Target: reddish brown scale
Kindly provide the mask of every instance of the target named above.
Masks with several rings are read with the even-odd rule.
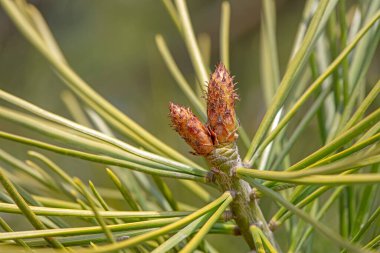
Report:
[[[222,144],[225,143],[231,143],[235,141],[237,137],[236,131],[238,124],[235,113],[235,100],[239,98],[235,91],[235,86],[233,79],[228,71],[221,62],[216,68],[210,79],[208,86],[207,101],[207,105],[208,127],[216,136],[218,143]]]
[[[196,154],[200,155],[205,156],[214,150],[213,143],[210,134],[208,130],[201,122],[191,111],[191,110],[175,104],[171,103],[169,105],[171,121],[174,128],[187,143],[192,147]]]

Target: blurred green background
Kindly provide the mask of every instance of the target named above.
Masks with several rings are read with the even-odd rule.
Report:
[[[32,1],[42,13],[73,69],[98,92],[137,122],[162,140],[194,159],[200,159],[188,153],[189,148],[170,127],[167,115],[168,101],[190,105],[175,83],[159,54],[154,39],[158,33],[164,36],[175,59],[190,83],[195,86],[194,72],[183,42],[161,1],[103,0],[55,0]],[[1,9],[0,14],[0,88],[58,114],[71,117],[60,97],[65,87],[46,62],[24,39]],[[236,76],[240,98],[237,110],[241,122],[251,138],[265,111],[264,95],[260,86],[259,63],[259,45],[261,0],[232,0],[231,5],[231,45],[230,54],[232,74]],[[210,70],[219,60],[219,33],[221,1],[190,0],[188,5],[194,28],[198,35],[209,34],[211,42]],[[281,72],[285,69],[294,40],[305,2],[280,0],[277,4],[277,38]],[[112,181],[102,179],[104,173],[103,166],[51,154],[52,158],[74,176],[94,180],[97,185],[110,186]],[[308,146],[301,141],[297,143],[294,149],[294,159],[302,157],[320,145],[315,123],[312,123],[301,139],[308,138]],[[224,252],[247,249],[242,240],[216,236],[212,236],[213,245]],[[1,147],[21,158],[26,158],[26,147],[6,141],[0,140]],[[176,185],[172,180],[168,180],[169,184],[176,188],[175,195],[193,204],[198,204],[197,200],[186,191]],[[368,75],[370,85],[376,81],[380,67],[379,49]],[[37,136],[4,121],[0,120],[1,129],[30,136]],[[273,212],[268,206],[266,216]],[[288,240],[284,234],[282,240]]]

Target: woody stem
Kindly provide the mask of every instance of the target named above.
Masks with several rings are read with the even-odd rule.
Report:
[[[230,206],[235,221],[239,227],[241,233],[251,249],[255,248],[253,239],[249,229],[250,225],[254,224],[262,229],[268,238],[270,240],[274,243],[272,234],[258,204],[256,199],[251,199],[251,187],[247,182],[237,177],[234,172],[234,168],[241,167],[241,161],[236,144],[234,143],[223,145],[219,145],[206,157],[213,167],[214,167],[212,171],[214,181],[222,192],[229,191],[234,192],[236,195]]]

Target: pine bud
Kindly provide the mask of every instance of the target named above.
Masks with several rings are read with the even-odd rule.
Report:
[[[236,132],[238,124],[235,113],[235,101],[239,96],[235,93],[233,80],[228,71],[221,62],[211,76],[208,86],[207,101],[207,106],[208,126],[213,133],[220,144],[231,143],[236,140],[237,136]]]
[[[212,140],[210,134],[208,130],[194,114],[190,110],[176,104],[170,103],[169,105],[171,121],[174,128],[185,141],[192,147],[196,154],[200,155],[205,156],[210,153],[214,149]]]

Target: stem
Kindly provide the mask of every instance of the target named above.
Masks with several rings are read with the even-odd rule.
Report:
[[[251,200],[251,187],[247,182],[237,177],[235,173],[235,169],[242,165],[241,160],[236,143],[231,143],[229,144],[219,145],[206,157],[213,167],[211,178],[219,187],[222,192],[229,191],[236,194],[230,206],[234,219],[239,227],[241,233],[251,249],[256,248],[250,230],[250,226],[253,225],[260,227],[268,238],[272,241],[273,237],[266,221],[256,200]],[[274,246],[278,244],[272,242]]]

